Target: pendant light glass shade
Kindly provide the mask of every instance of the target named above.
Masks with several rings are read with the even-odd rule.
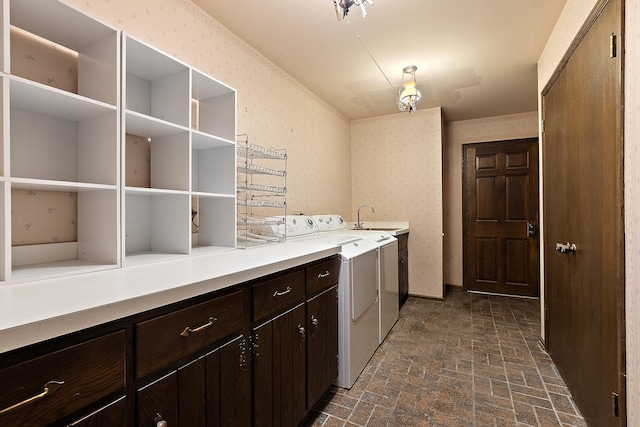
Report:
[[[411,113],[415,111],[417,102],[420,100],[421,96],[420,92],[417,88],[416,80],[415,76],[416,66],[411,65],[404,68],[403,71],[402,83],[398,92],[397,104],[400,111],[407,111]]]

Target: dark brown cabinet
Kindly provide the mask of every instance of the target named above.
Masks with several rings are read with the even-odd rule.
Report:
[[[137,391],[138,406],[137,426],[154,426],[162,421],[166,422],[167,427],[176,426],[203,427],[207,426],[242,426],[250,424],[249,411],[250,405],[249,386],[247,374],[246,339],[241,336],[205,355],[203,355]]]
[[[5,354],[0,355],[0,378],[3,388],[0,398],[0,426],[5,427],[112,427],[140,427],[297,426],[332,384],[337,375],[337,290],[339,263],[335,256],[229,288],[153,310]]]
[[[331,386],[337,376],[338,319],[337,288],[339,266],[336,257],[310,266],[304,269],[253,286],[255,326],[252,335],[254,363],[254,423],[255,427],[272,426],[296,426],[302,421],[308,412]],[[270,317],[265,319],[267,313]]]
[[[305,324],[305,304],[300,304],[294,308],[255,328],[253,333],[254,353],[254,423],[255,427],[264,426],[296,426],[306,415],[305,386],[306,329]]]
[[[162,372],[180,360],[191,356],[190,360],[168,374],[137,390],[137,426],[155,425],[164,421],[168,427],[177,426],[201,427],[210,426],[229,426],[248,425],[250,409],[249,374],[247,363],[247,345],[245,337],[242,333],[244,324],[244,305],[249,290],[240,290],[136,323],[136,374],[141,378],[157,370]],[[210,346],[222,340],[223,344],[214,350]]]
[[[306,328],[304,299],[305,295],[305,273],[302,269],[253,285],[253,315],[254,325],[252,338],[254,363],[254,423],[255,427],[268,426],[296,426],[302,419],[306,412],[305,390],[306,354]]]
[[[337,286],[333,286],[318,295],[306,301],[307,309],[307,410],[311,410],[334,382],[337,376],[338,368],[337,350],[338,344],[338,332],[337,319],[338,313]]]
[[[399,285],[399,309],[406,302],[409,293],[408,260],[409,253],[408,252],[408,233],[397,235],[398,243],[398,263]]]

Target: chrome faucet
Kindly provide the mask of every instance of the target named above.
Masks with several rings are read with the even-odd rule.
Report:
[[[369,205],[362,205],[358,208],[357,215],[357,222],[355,226],[355,229],[358,230],[362,230],[362,224],[360,220],[360,211],[363,207],[367,207],[370,208],[373,213],[375,213],[375,210],[373,206]]]

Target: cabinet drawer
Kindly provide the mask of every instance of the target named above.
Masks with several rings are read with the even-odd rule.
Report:
[[[242,328],[243,310],[243,291],[239,291],[223,296],[143,322],[136,324],[136,340],[137,344],[136,361],[136,368],[137,376],[141,377],[206,347],[227,336],[240,333]]]
[[[253,320],[258,321],[274,315],[304,301],[305,295],[305,270],[299,270],[274,279],[257,284],[253,286]]]
[[[0,426],[45,426],[86,406],[116,391],[124,388],[126,384],[125,331],[120,331],[92,340],[4,369],[0,371],[0,382],[2,389],[0,400]]]
[[[311,266],[306,269],[306,283],[307,295],[310,296],[330,287],[338,283],[339,269],[339,263],[338,259],[334,258],[315,265]]]

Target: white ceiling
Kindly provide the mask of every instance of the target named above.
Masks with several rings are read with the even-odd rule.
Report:
[[[363,19],[359,7],[352,6],[346,20],[337,21],[333,0],[193,0],[193,2],[326,102],[350,119],[366,118],[399,112],[396,106],[396,94],[374,62],[373,57],[396,90],[400,84],[404,65],[418,66],[416,78],[422,97],[417,109],[442,106],[446,121],[462,120],[533,111],[537,110],[537,61],[567,0],[375,0],[375,5],[365,4],[368,16]]]

